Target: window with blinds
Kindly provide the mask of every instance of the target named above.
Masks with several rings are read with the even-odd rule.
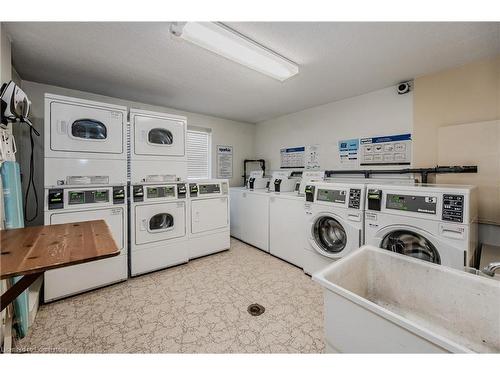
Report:
[[[188,168],[188,179],[208,179],[211,175],[210,167],[211,167],[210,153],[211,143],[211,133],[202,131],[188,130],[187,133],[187,146]]]

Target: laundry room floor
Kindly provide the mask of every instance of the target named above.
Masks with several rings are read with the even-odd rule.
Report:
[[[137,277],[122,283],[60,301],[41,306],[34,324],[30,329],[29,335],[16,343],[15,352],[85,353],[277,353],[284,352],[319,353],[324,350],[323,329],[323,307],[322,290],[302,270],[237,240],[231,238],[231,250],[195,260],[183,265]],[[246,310],[251,303],[257,303],[265,307],[265,312],[259,316],[252,316]]]

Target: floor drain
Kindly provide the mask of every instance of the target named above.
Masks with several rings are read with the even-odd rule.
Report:
[[[265,308],[262,306],[258,304],[252,304],[248,306],[247,311],[253,316],[258,316],[264,313],[265,312]]]

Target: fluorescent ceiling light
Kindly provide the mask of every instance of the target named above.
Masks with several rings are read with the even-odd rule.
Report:
[[[176,23],[171,25],[171,32],[175,35],[192,43],[259,72],[272,77],[280,81],[283,81],[299,73],[298,65],[235,31],[220,23],[206,22],[187,22],[185,23]]]

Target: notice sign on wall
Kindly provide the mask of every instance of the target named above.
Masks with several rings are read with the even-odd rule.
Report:
[[[300,146],[302,147],[283,148],[280,150],[281,164],[281,168],[304,168],[304,164],[305,146]]]
[[[395,135],[367,138],[360,138],[360,165],[409,165],[411,162],[411,134],[401,134],[399,135]]]
[[[225,145],[217,145],[217,178],[231,179],[233,175],[233,147]]]
[[[305,149],[305,158],[304,165],[306,170],[315,170],[320,169],[319,147],[319,143],[314,145],[307,145]]]
[[[359,149],[359,139],[351,139],[349,140],[343,140],[339,141],[338,145],[339,153],[340,163],[344,165],[357,165],[359,162],[359,157],[358,153]]]

